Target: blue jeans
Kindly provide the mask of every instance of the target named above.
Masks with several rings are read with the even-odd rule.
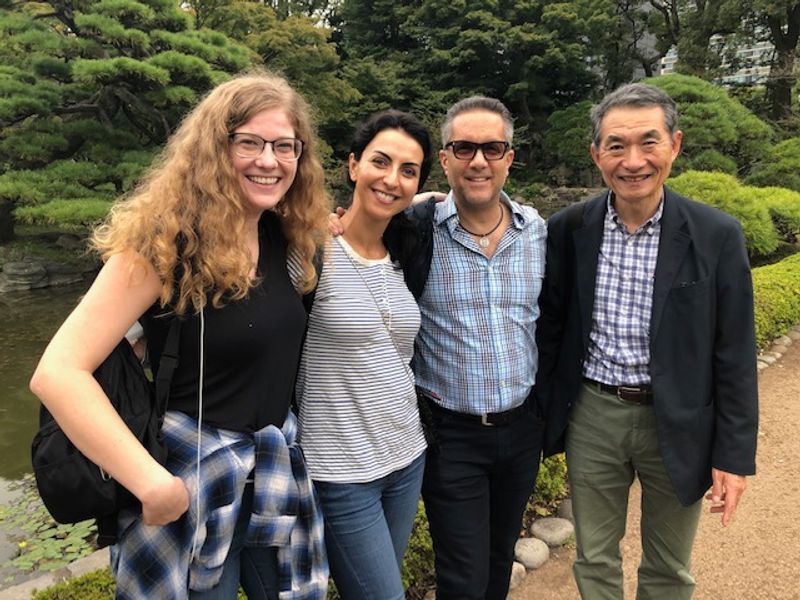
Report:
[[[245,487],[240,514],[236,524],[230,550],[223,566],[223,572],[219,583],[211,590],[201,592],[189,590],[189,600],[236,600],[240,583],[249,600],[278,600],[278,578],[277,547],[244,547],[247,528],[252,510],[253,494],[253,484],[249,484]]]
[[[331,574],[342,600],[403,600],[405,596],[400,574],[403,557],[411,532],[418,505],[425,461],[424,453],[409,465],[374,481],[363,483],[335,483],[319,481],[314,482],[322,506],[325,522],[325,537]]]

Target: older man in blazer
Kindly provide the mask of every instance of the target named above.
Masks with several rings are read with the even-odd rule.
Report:
[[[682,144],[675,103],[663,91],[645,84],[629,84],[607,95],[592,111],[593,137],[590,152],[609,190],[592,200],[567,208],[551,218],[548,225],[547,262],[537,333],[540,362],[536,388],[547,413],[546,455],[566,449],[576,528],[577,552],[574,573],[582,598],[590,600],[623,598],[619,543],[624,533],[629,489],[636,476],[642,487],[642,561],[639,568],[638,599],[690,599],[695,585],[689,570],[691,550],[700,512],[700,500],[710,486],[711,512],[722,512],[722,525],[729,524],[745,486],[745,476],[754,474],[757,427],[757,386],[751,274],[739,222],[722,212],[680,196],[663,186]]]

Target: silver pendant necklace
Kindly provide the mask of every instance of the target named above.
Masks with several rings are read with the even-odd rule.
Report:
[[[496,225],[486,233],[482,234],[471,231],[464,226],[463,221],[460,220],[459,223],[462,229],[469,234],[479,238],[478,243],[482,249],[486,249],[490,244],[489,236],[496,231],[501,224],[503,220],[504,213],[502,204],[499,205],[500,211],[500,217]]]

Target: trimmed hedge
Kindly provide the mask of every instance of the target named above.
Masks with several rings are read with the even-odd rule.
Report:
[[[764,186],[779,186],[800,192],[800,138],[795,137],[784,140],[773,146],[767,159],[755,165],[750,175],[746,178],[746,182],[751,185]]]
[[[753,269],[754,298],[755,308],[756,340],[759,348],[764,348],[774,339],[783,334],[800,321],[800,254],[795,254],[777,263]]]
[[[760,188],[741,184],[735,177],[724,173],[714,172],[689,171],[670,179],[667,184],[676,192],[723,210],[740,221],[751,258],[762,260],[779,251],[782,244],[796,242],[800,227],[800,193],[783,188],[773,187]]]

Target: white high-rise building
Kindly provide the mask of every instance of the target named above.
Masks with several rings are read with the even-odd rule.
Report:
[[[740,66],[736,71],[722,76],[717,82],[723,85],[747,85],[762,84],[766,82],[770,69],[770,64],[775,47],[769,41],[761,41],[748,46],[744,46],[736,49],[736,64]],[[678,59],[677,49],[673,46],[661,60],[661,75],[668,75],[675,72],[675,65]],[[725,40],[722,36],[716,35],[710,39],[711,47],[722,53],[723,58],[721,66],[723,70],[732,68],[731,63],[724,51]]]

